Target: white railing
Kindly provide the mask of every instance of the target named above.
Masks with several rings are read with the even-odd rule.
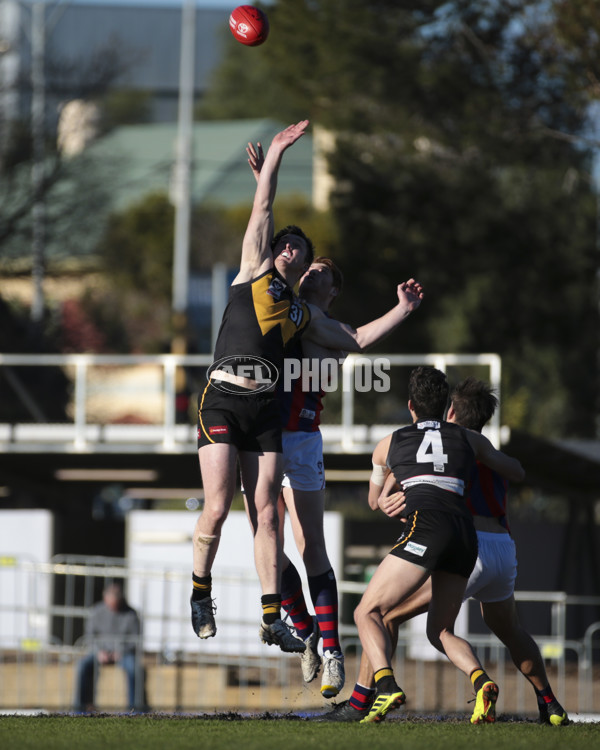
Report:
[[[31,415],[31,421],[14,423],[3,417],[0,401],[0,451],[17,452],[119,453],[123,452],[192,453],[196,451],[196,426],[191,419],[185,424],[177,424],[176,400],[178,381],[185,371],[193,371],[199,384],[205,382],[205,370],[212,362],[212,355],[100,355],[82,354],[62,355],[0,354],[0,388],[21,402]],[[321,426],[326,452],[347,453],[370,452],[378,440],[398,425],[390,424],[356,424],[355,419],[356,399],[361,397],[354,387],[357,368],[375,360],[386,360],[390,368],[431,365],[445,372],[451,367],[486,368],[486,376],[496,391],[500,393],[501,359],[497,354],[388,354],[356,355],[347,356],[342,368],[341,389],[341,407],[337,424],[328,422]],[[54,424],[44,419],[33,389],[25,387],[13,370],[22,367],[59,367],[65,373],[73,389],[68,409],[69,420]],[[110,401],[118,396],[133,408],[145,404],[152,416],[143,424],[114,423],[109,413],[97,415],[91,407],[91,402],[101,388],[102,382],[119,369],[132,373],[153,370],[157,373],[145,393],[128,383],[111,382],[112,391],[104,396],[104,409]],[[500,446],[500,415],[498,411],[485,432],[495,445]]]

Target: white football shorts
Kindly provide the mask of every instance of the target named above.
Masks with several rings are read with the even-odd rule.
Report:
[[[325,476],[323,458],[323,443],[320,431],[307,432],[297,431],[284,431],[282,436],[283,454],[283,464],[284,474],[281,486],[299,490],[310,491],[321,490],[325,488]]]
[[[514,592],[517,569],[516,549],[514,541],[508,533],[498,533],[477,531],[478,545],[478,556],[473,570],[469,578],[463,599],[473,598],[481,602],[488,603],[504,601],[509,598]]]

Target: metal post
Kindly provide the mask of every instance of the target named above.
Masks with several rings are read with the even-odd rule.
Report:
[[[166,450],[173,450],[175,443],[175,407],[176,385],[176,360],[172,357],[164,357],[163,362],[164,386],[164,423],[163,446]]]
[[[355,355],[349,355],[343,363],[342,368],[342,437],[341,441],[344,451],[352,451],[353,445],[354,404],[354,385]]]
[[[45,159],[45,5],[43,1],[32,4],[32,34],[31,41],[32,71],[31,75],[32,87],[31,117],[33,148],[32,187],[34,202],[32,214],[33,228],[33,258],[32,271],[33,293],[31,312],[31,320],[35,325],[42,322],[44,311],[44,299],[43,286],[45,271],[45,219],[46,215],[44,193]]]
[[[178,126],[173,197],[175,208],[175,229],[174,246],[172,306],[174,313],[186,313],[188,305],[189,239],[191,208],[190,190],[191,186],[193,117],[194,83],[195,38],[196,15],[195,0],[185,0],[182,10]]]
[[[211,325],[211,351],[215,351],[216,342],[227,300],[227,270],[225,264],[221,263],[215,263],[212,268],[211,291],[212,310]]]
[[[75,438],[74,442],[76,451],[80,451],[84,450],[86,446],[87,396],[87,382],[88,360],[84,357],[77,357],[76,362],[75,393]]]
[[[500,403],[502,403],[501,396],[501,359],[499,355],[492,354],[489,361],[490,373],[490,381],[495,390]],[[497,449],[501,449],[501,439],[500,435],[501,427],[501,418],[500,409],[496,409],[490,422],[490,440]]]

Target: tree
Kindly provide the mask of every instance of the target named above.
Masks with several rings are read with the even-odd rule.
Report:
[[[391,94],[396,99],[399,82],[411,85],[416,61],[412,38],[420,24],[433,20],[436,9],[445,4],[440,0],[412,1],[377,0],[367,3],[362,0],[281,0],[276,5],[263,6],[269,15],[272,31],[266,43],[257,48],[245,48],[230,37],[223,63],[217,70],[212,84],[199,110],[202,117],[231,118],[271,116],[287,123],[307,117],[331,127],[364,125],[364,117],[368,121],[378,117],[382,102]]]
[[[590,127],[589,104],[597,93],[597,61],[593,53],[600,22],[589,0],[547,2],[526,0],[453,0],[449,2],[361,2],[282,0],[268,10],[276,33],[258,50],[235,49],[218,76],[207,102],[215,115],[229,116],[231,106],[248,116],[272,116],[288,122],[306,116],[336,133],[336,146],[329,163],[336,185],[331,204],[340,243],[333,256],[345,273],[348,289],[335,308],[339,316],[359,324],[365,307],[375,314],[389,305],[392,282],[416,275],[425,285],[427,298],[418,313],[381,347],[407,351],[499,351],[504,360],[503,420],[538,434],[593,435],[598,372],[588,364],[596,360],[596,193],[592,179],[592,154],[585,139]],[[238,81],[236,101],[224,94]]]
[[[31,121],[8,117],[5,112],[0,143],[0,260],[33,264],[32,238],[36,221],[32,216],[35,205],[43,201],[44,265],[67,258],[89,256],[98,242],[106,216],[111,208],[111,186],[121,165],[109,160],[99,163],[83,152],[75,158],[65,153],[58,141],[57,130],[61,105],[75,98],[96,105],[100,113],[106,100],[106,116],[98,118],[97,135],[101,135],[117,123],[119,116],[128,116],[109,94],[112,83],[137,59],[132,51],[116,47],[112,40],[85,59],[65,60],[58,51],[49,50],[44,64],[45,94],[56,106],[54,110],[48,105],[43,124],[43,159],[36,144]],[[27,92],[31,85],[29,71],[24,68],[14,87]],[[38,164],[43,174],[40,184],[34,187],[31,177],[34,163]],[[143,100],[138,95],[136,102],[138,113],[143,111]]]
[[[70,310],[71,315],[84,313],[104,335],[103,345],[109,350],[130,351],[162,351],[173,334],[171,315],[174,209],[167,196],[161,193],[151,194],[124,210],[111,215],[101,240],[95,248],[106,283],[101,287],[87,290],[82,300],[82,310],[77,307]],[[195,206],[192,211],[190,245],[190,273],[210,271],[215,263],[220,262],[234,269],[239,263],[242,241],[252,206],[245,204],[226,208],[215,206]],[[285,223],[301,223],[311,237],[318,238],[319,252],[326,253],[336,244],[332,226],[327,217],[317,212],[304,200],[289,198],[278,201],[277,215],[285,218]]]

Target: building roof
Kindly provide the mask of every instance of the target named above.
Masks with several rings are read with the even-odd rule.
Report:
[[[47,118],[52,122],[62,102],[81,97],[90,83],[107,74],[112,90],[134,90],[148,94],[152,121],[167,122],[176,119],[180,76],[182,29],[183,22],[187,23],[187,2],[184,14],[182,0],[135,0],[86,2],[81,0],[39,3],[34,0],[0,0],[0,46],[4,47],[0,56],[0,78],[3,90],[0,94],[0,108],[5,119],[14,120],[29,117],[31,89],[31,44],[34,37],[34,21],[42,16],[32,12],[33,6],[42,7],[44,21]],[[210,85],[211,78],[222,60],[227,42],[233,42],[228,23],[229,14],[234,5],[226,6],[222,0],[205,0],[195,3],[195,41],[193,53],[193,88],[196,96],[202,96]]]
[[[234,121],[212,121],[194,124],[193,130],[192,202],[230,206],[251,201],[254,194],[255,182],[247,163],[245,148],[248,142],[261,142],[266,150],[275,134],[284,126],[269,118]],[[176,152],[177,124],[153,124],[125,126],[118,128],[89,147],[88,153],[105,161],[110,160],[119,164],[120,179],[114,187],[114,209],[122,209],[152,192],[170,190]],[[309,134],[298,141],[285,157],[278,179],[278,195],[299,194],[312,199],[313,141]]]
[[[46,54],[50,60],[63,63],[81,63],[111,49],[129,63],[118,79],[118,85],[149,91],[177,90],[179,84],[180,46],[182,23],[182,4],[165,2],[161,4],[85,2],[74,2],[60,4],[48,3],[45,12]],[[195,86],[197,92],[205,89],[214,68],[221,59],[223,42],[230,36],[228,24],[229,10],[216,2],[196,6]],[[26,68],[30,64],[31,2],[20,2],[16,0],[0,0],[0,5],[7,16],[2,30],[21,57]]]

